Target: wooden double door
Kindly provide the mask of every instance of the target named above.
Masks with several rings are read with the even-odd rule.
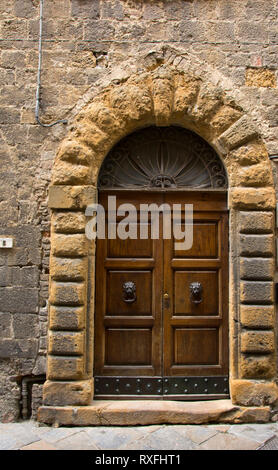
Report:
[[[164,192],[106,191],[100,193],[99,203],[106,209],[106,239],[97,239],[95,341],[95,398],[117,398],[203,399],[221,398],[229,396],[228,383],[228,217],[225,192],[190,192],[168,191]],[[181,204],[182,223],[185,216],[185,204],[193,204],[193,243],[191,248],[186,250],[178,249],[174,237],[163,239],[163,214],[158,211],[160,220],[159,237],[151,239],[151,216],[144,217],[148,238],[140,238],[134,239],[108,238],[108,196],[116,196],[116,208],[125,203],[133,204],[138,212],[131,222],[138,226],[141,204],[167,204],[172,208],[174,204]],[[120,222],[124,216],[116,216],[116,223]],[[175,216],[172,211],[171,227],[175,221]]]

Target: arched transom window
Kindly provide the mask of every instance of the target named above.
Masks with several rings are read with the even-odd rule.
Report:
[[[179,127],[149,127],[138,131],[121,140],[109,153],[105,159],[100,170],[98,185],[100,189],[120,188],[131,189],[156,189],[170,188],[174,189],[183,188],[201,189],[206,188],[227,188],[227,176],[222,162],[212,147],[200,137],[193,132]]]

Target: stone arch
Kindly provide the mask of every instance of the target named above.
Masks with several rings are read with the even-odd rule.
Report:
[[[50,309],[48,363],[48,379],[44,387],[44,406],[41,410],[41,419],[52,422],[51,407],[66,405],[84,405],[90,402],[93,391],[92,367],[93,291],[91,286],[94,275],[94,247],[86,240],[84,208],[96,200],[98,172],[107,153],[118,141],[133,131],[149,125],[167,126],[178,125],[194,131],[206,140],[217,152],[225,164],[229,179],[229,203],[231,223],[230,250],[230,335],[233,340],[231,347],[231,392],[233,402],[244,406],[272,405],[278,398],[277,387],[273,380],[275,376],[274,329],[274,292],[273,287],[274,265],[274,226],[273,215],[275,199],[271,167],[266,149],[256,128],[242,108],[218,87],[204,81],[201,77],[178,70],[174,67],[162,65],[154,70],[133,75],[119,83],[112,83],[81,110],[75,119],[66,138],[61,144],[54,164],[52,182],[49,194],[49,205],[52,209]]]

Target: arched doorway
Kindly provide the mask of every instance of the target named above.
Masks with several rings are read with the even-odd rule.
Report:
[[[191,131],[176,126],[166,127],[149,127],[138,131],[121,140],[108,154],[101,167],[98,180],[99,202],[106,209],[106,237],[97,240],[96,263],[95,362],[94,368],[95,386],[95,398],[113,398],[206,399],[229,397],[228,361],[228,246],[227,178],[223,164],[214,150],[201,138]],[[193,204],[193,246],[180,249],[174,230],[179,207],[183,225],[189,206]],[[132,204],[136,211],[129,216],[129,229],[132,238],[121,239],[116,228],[126,215],[123,211],[122,204]],[[166,237],[163,231],[164,225],[165,208],[171,213],[167,221],[171,228]],[[151,235],[154,220],[159,221],[159,228],[156,237]],[[114,205],[110,206],[111,197]]]

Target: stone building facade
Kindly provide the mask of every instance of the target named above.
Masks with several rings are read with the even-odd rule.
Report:
[[[276,210],[278,146],[277,96],[278,0],[45,0],[43,7],[42,62],[39,119],[45,125],[64,118],[67,122],[48,127],[40,126],[35,117],[37,83],[40,4],[39,0],[13,0],[0,6],[1,142],[0,237],[13,238],[13,248],[0,248],[0,419],[4,422],[20,419],[24,405],[23,384],[29,380],[28,395],[24,413],[35,413],[40,404],[39,419],[44,422],[65,424],[134,423],[132,407],[124,413],[96,409],[90,404],[94,394],[93,365],[94,283],[95,275],[95,248],[85,237],[85,207],[97,200],[98,174],[106,155],[120,140],[138,129],[150,126],[179,126],[194,131],[214,148],[225,166],[229,181],[228,206],[230,215],[229,254],[229,286],[230,404],[220,410],[216,407],[204,420],[235,421],[239,422],[276,420],[278,399],[275,283],[277,279],[276,262]],[[176,422],[187,422],[182,410],[183,403],[174,413]],[[153,422],[157,419],[149,406],[145,422]],[[171,413],[164,412],[162,422],[171,422]],[[194,415],[190,422],[199,422]],[[42,385],[47,372],[47,381]]]

